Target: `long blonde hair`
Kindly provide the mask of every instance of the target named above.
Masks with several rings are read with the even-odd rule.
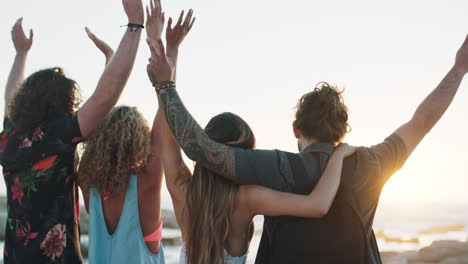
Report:
[[[230,233],[231,218],[235,208],[239,186],[197,163],[195,167],[193,176],[191,180],[188,184],[186,195],[186,204],[188,224],[188,234],[186,240],[187,258],[188,264],[224,263],[224,245]],[[215,141],[238,148],[251,149],[255,147],[255,138],[252,131],[246,122],[236,115],[229,113],[224,113],[214,117],[210,122],[205,129],[208,136]]]
[[[137,173],[144,168],[151,152],[150,131],[147,122],[135,107],[121,106],[113,109],[106,118],[105,122],[98,127],[90,136],[87,140],[84,146],[84,150],[78,170],[78,176],[81,187],[87,190],[91,187],[95,187],[102,192],[108,192],[112,193],[125,191],[127,187],[129,178],[132,173]]]

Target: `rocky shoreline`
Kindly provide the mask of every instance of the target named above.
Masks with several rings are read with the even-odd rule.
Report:
[[[397,252],[383,252],[382,255],[383,264],[468,264],[468,240],[465,242],[449,240],[434,241],[430,246],[421,249],[417,251]]]

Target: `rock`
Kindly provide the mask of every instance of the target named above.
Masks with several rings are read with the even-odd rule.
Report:
[[[381,252],[381,256],[383,264],[406,264],[408,263],[406,259],[400,255],[400,252]]]
[[[181,237],[163,237],[162,244],[165,246],[177,246],[181,245],[182,241]]]
[[[89,228],[89,216],[84,206],[81,206],[80,209],[80,222],[79,220],[80,226],[80,230],[81,234],[88,234]]]
[[[441,264],[468,264],[468,255],[463,256],[451,257],[445,259],[441,262],[438,263]]]
[[[162,217],[163,221],[163,227],[166,228],[178,229],[180,228],[179,226],[174,212],[170,210],[164,209],[162,209],[161,212]]]
[[[85,241],[82,237],[81,242],[81,249],[82,257],[86,259],[88,258],[88,252],[89,254],[88,247],[88,241],[86,238]]]
[[[447,258],[451,257],[455,257],[459,256],[468,255],[468,243],[464,242],[448,240],[444,240],[440,241],[433,242],[429,247],[422,248],[416,255],[408,257],[409,263],[428,262],[440,262]]]

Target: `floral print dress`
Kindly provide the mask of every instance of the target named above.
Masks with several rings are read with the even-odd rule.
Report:
[[[4,121],[4,129],[0,134],[0,163],[3,167],[3,173],[7,191],[7,204],[8,214],[5,237],[4,263],[82,263],[79,239],[79,206],[78,193],[74,168],[76,146],[82,139],[78,122],[76,115],[67,115],[60,119],[42,122],[37,128],[30,132],[19,133],[14,130],[11,121],[6,117]]]

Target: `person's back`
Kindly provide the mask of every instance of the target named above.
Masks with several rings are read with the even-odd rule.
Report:
[[[164,263],[164,257],[161,243],[162,237],[162,223],[160,209],[160,193],[162,182],[162,167],[159,156],[159,148],[156,133],[159,118],[155,118],[152,132],[143,116],[133,107],[121,106],[113,109],[105,121],[87,140],[79,167],[78,178],[90,216],[89,245],[89,262],[94,263]]]
[[[327,215],[322,218],[318,219],[287,217],[266,217],[262,239],[257,258],[257,263],[306,263],[312,259],[320,263],[380,263],[378,249],[372,229],[373,220],[378,203],[379,196],[385,182],[397,169],[402,166],[407,155],[404,144],[398,136],[394,135],[383,143],[370,148],[358,148],[353,156],[345,160],[344,165],[341,185],[334,202]],[[305,149],[299,155],[287,154],[289,160],[294,183],[282,190],[297,193],[304,193],[311,189],[315,188],[315,181],[319,178],[333,148],[332,144],[313,144]]]
[[[158,253],[152,253],[145,242],[140,221],[138,190],[138,175],[132,175],[129,180],[127,192],[123,197],[119,196],[109,205],[112,209],[105,210],[103,206],[106,202],[101,199],[101,193],[95,188],[91,188],[89,200],[89,224],[90,228],[89,233],[89,259],[91,263],[130,263],[159,264],[164,263],[164,256],[162,246]],[[112,212],[121,211],[119,216]],[[120,207],[122,210],[115,209]]]
[[[51,260],[63,260],[68,263],[81,263],[80,248],[78,233],[78,206],[77,187],[73,170],[74,158],[74,152],[77,144],[82,140],[76,116],[70,115],[56,120],[43,122],[32,132],[17,132],[13,129],[12,122],[6,119],[1,137],[5,145],[0,154],[0,160],[2,165],[5,182],[7,188],[8,218],[5,240],[5,260],[14,263],[27,263],[33,255],[38,263],[46,263]]]

